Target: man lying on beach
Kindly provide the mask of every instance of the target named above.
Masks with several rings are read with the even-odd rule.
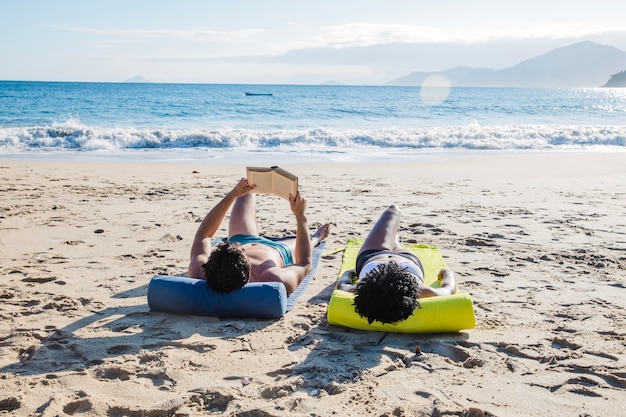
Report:
[[[415,254],[401,247],[398,238],[398,232],[400,220],[400,208],[394,204],[385,210],[368,235],[358,253],[355,270],[346,271],[336,284],[338,289],[355,292],[355,310],[361,317],[365,317],[370,324],[376,320],[385,323],[393,323],[408,318],[419,305],[418,301],[419,297],[433,297],[453,294],[456,289],[454,273],[448,269],[442,269],[437,276],[441,284],[439,288],[433,288],[424,284],[424,271],[421,263]]]
[[[227,293],[241,288],[248,282],[281,282],[285,285],[287,294],[292,293],[311,270],[312,266],[312,249],[329,235],[329,224],[320,227],[311,237],[308,233],[308,226],[306,214],[307,200],[302,197],[299,192],[294,196],[290,194],[289,199],[291,210],[296,219],[296,237],[277,241],[270,240],[259,236],[256,217],[256,199],[253,191],[256,186],[243,178],[237,184],[206,216],[197,230],[192,246],[188,274],[192,278],[205,279],[210,287],[216,292]],[[211,244],[214,236],[231,206],[233,206],[229,223],[228,239],[215,247]]]

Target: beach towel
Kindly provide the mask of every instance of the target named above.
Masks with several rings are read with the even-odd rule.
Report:
[[[370,324],[367,319],[360,316],[354,309],[354,293],[335,289],[331,297],[327,310],[327,320],[332,324],[356,329],[403,333],[432,333],[457,332],[461,330],[474,328],[475,320],[472,297],[467,293],[461,293],[458,288],[454,295],[424,298],[419,299],[421,307],[414,310],[413,315],[406,319],[395,323],[383,323],[376,321]],[[447,266],[437,247],[422,245],[403,246],[412,251],[420,260],[424,268],[425,276],[425,284],[434,287],[439,285],[437,280],[438,272]],[[344,272],[355,268],[357,256],[363,240],[352,239],[347,242],[344,252],[342,266],[338,276],[342,276]]]
[[[325,243],[321,242],[313,250],[313,258],[312,269],[296,289],[288,297],[284,284],[277,282],[261,282],[249,283],[240,289],[226,294],[214,292],[204,280],[186,277],[158,275],[153,277],[149,283],[147,295],[150,310],[171,313],[236,318],[250,318],[271,319],[280,318],[293,308],[308,286],[317,269]],[[220,238],[214,244],[224,240]]]

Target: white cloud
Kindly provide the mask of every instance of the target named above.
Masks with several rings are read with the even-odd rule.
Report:
[[[536,39],[553,39],[572,38],[596,35],[609,32],[619,32],[626,33],[626,26],[609,28],[605,27],[591,27],[586,24],[569,24],[526,26],[519,28],[512,27],[504,28],[490,27],[476,28],[453,28],[427,27],[411,25],[391,25],[364,23],[352,23],[343,25],[325,27],[323,34],[306,43],[291,43],[292,48],[311,47],[325,48],[362,47],[394,43],[398,44],[421,43],[431,44],[436,43],[481,43],[501,41]]]
[[[69,26],[53,26],[67,31],[92,34],[110,37],[137,38],[138,39],[163,38],[176,39],[197,42],[239,42],[252,40],[265,31],[257,28],[228,31],[220,31],[201,28],[179,29],[152,30],[140,29],[103,29]]]
[[[464,35],[461,33],[456,34],[449,30],[438,28],[428,28],[410,25],[390,25],[359,23],[353,23],[339,26],[334,26],[325,28],[325,33],[318,38],[318,47],[330,47],[335,48],[342,47],[365,46],[371,46],[380,44],[399,43],[432,43],[462,41],[466,41],[470,39],[477,41],[483,41],[487,39],[481,35],[479,37]]]
[[[103,29],[74,26],[53,26],[62,30],[96,35],[104,38],[99,42],[128,43],[157,39],[162,39],[192,44],[197,43],[210,44],[208,48],[203,48],[203,54],[215,55],[229,45],[233,49],[225,55],[277,55],[304,49],[335,49],[395,44],[483,44],[493,42],[523,40],[581,38],[587,36],[596,36],[607,33],[617,33],[626,34],[626,27],[593,27],[587,24],[576,23],[524,25],[518,28],[514,25],[496,27],[504,23],[495,22],[493,27],[431,27],[401,24],[355,23],[320,27],[306,27],[295,25],[278,26],[270,29],[250,28],[227,31],[204,28],[172,29]]]

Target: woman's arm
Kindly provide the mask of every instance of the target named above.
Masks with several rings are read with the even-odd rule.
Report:
[[[356,272],[353,270],[347,270],[339,279],[336,285],[336,288],[340,290],[351,292],[355,292],[356,290],[356,284],[353,284],[351,279],[352,275]]]
[[[452,270],[445,268],[446,269],[441,269],[438,275],[438,281],[440,282],[440,286],[438,288],[434,288],[421,283],[417,286],[420,292],[420,298],[425,298],[429,297],[451,295],[456,292],[456,283],[454,274]]]

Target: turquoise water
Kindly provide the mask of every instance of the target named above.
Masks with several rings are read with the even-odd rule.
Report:
[[[169,84],[9,82],[0,82],[0,156],[7,158],[80,158],[160,160],[201,159],[220,161],[247,160],[333,160],[419,158],[485,151],[494,152],[595,150],[626,151],[626,89],[532,89],[510,88],[453,88],[448,92],[444,90],[430,92],[413,87]],[[272,95],[247,96],[245,91]]]

